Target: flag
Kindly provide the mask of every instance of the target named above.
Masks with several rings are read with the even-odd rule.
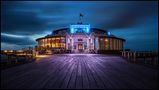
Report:
[[[80,13],[80,17],[83,17],[83,15],[84,14]]]

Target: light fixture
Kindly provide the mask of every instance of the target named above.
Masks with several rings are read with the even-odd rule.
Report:
[[[105,39],[106,43],[108,40],[109,39]]]
[[[112,34],[108,31],[107,34],[110,35]]]

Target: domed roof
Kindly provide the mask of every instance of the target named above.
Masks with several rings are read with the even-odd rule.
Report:
[[[54,31],[53,29],[52,34],[47,35],[44,37],[42,37],[35,40],[37,41],[44,38],[58,37],[60,36],[61,38],[63,36],[64,38],[66,34],[69,33],[70,33],[70,28],[63,28],[55,30]],[[110,33],[109,31],[97,28],[90,28],[90,32],[95,34],[96,36],[101,37],[108,37],[120,39],[124,41],[126,40],[115,36],[111,34]]]

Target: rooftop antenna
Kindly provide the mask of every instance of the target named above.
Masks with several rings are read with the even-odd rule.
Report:
[[[82,17],[84,16],[81,12],[79,15],[79,20],[77,24],[82,24]]]

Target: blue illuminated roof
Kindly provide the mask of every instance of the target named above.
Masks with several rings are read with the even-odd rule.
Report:
[[[87,25],[82,24],[78,24],[76,25],[70,25],[70,33],[81,33],[85,32],[86,33],[90,33],[90,24],[85,24]]]

